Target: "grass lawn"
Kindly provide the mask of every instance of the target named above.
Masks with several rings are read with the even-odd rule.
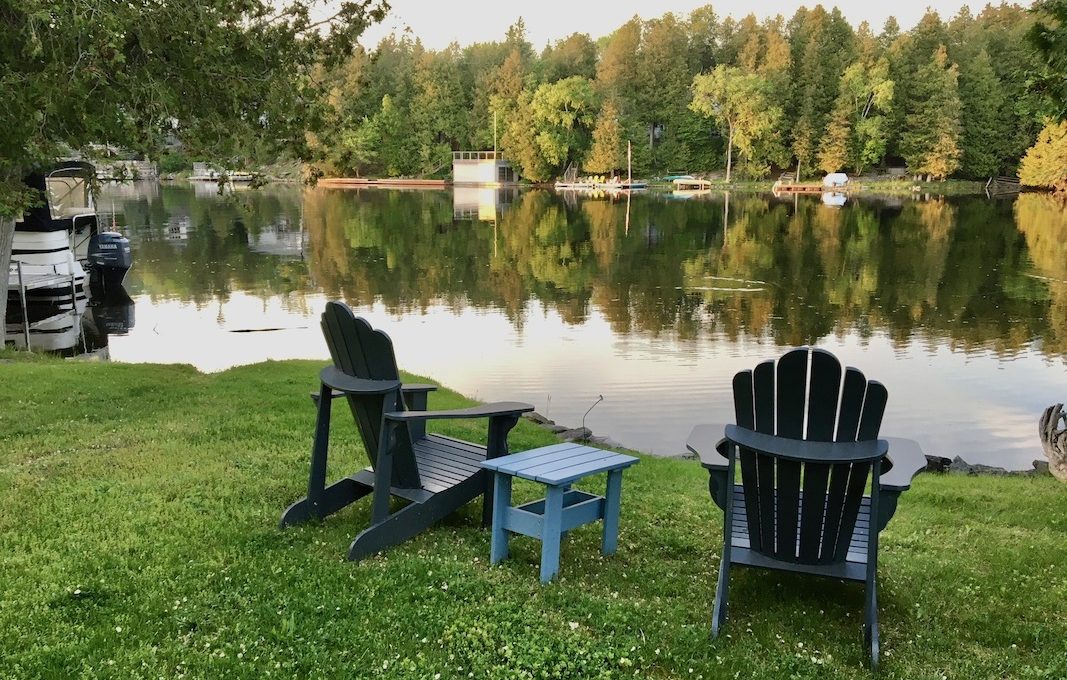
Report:
[[[120,365],[20,359],[0,364],[0,678],[442,677],[865,678],[861,585],[741,569],[734,571],[727,636],[710,641],[710,611],[721,542],[721,514],[708,497],[706,473],[694,462],[646,458],[625,473],[619,554],[609,559],[599,556],[599,524],[576,529],[563,546],[560,581],[545,587],[537,583],[539,544],[528,538],[512,539],[512,558],[499,567],[488,566],[489,532],[479,529],[477,503],[405,545],[355,565],[343,560],[349,542],[369,518],[369,497],[322,523],[280,531],[276,525],[282,508],[304,494],[314,412],[307,394],[316,385],[317,362],[270,362],[205,376],[186,366]],[[1067,678],[1067,488],[1050,478],[987,478],[923,475],[905,496],[883,538],[879,574],[884,678]],[[350,417],[336,410],[331,479],[366,463]],[[552,442],[552,435],[524,421],[511,435],[512,451]],[[484,424],[450,422],[440,430],[474,440],[484,437]],[[446,390],[431,396],[431,408],[461,406],[468,401]],[[533,498],[534,486],[516,486],[519,499]]]

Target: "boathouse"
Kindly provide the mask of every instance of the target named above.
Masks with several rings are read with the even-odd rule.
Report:
[[[453,151],[453,183],[457,185],[468,185],[497,186],[503,184],[514,183],[517,179],[516,174],[510,163],[497,151]]]

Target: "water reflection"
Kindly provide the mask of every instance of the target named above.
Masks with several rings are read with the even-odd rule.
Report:
[[[127,335],[135,326],[134,302],[121,286],[105,291],[95,286],[86,300],[77,300],[71,310],[69,303],[63,308],[54,304],[29,304],[26,312],[30,326],[28,333],[23,323],[21,308],[10,309],[6,327],[6,340],[12,342],[17,348],[50,353],[65,357],[92,357],[105,360],[109,359],[110,337]]]
[[[632,446],[667,453],[679,452],[689,427],[696,421],[729,419],[729,375],[788,346],[815,343],[837,352],[891,387],[887,426],[894,434],[917,437],[934,452],[980,462],[1026,466],[1041,453],[1033,426],[1043,406],[1063,397],[1067,324],[1067,221],[1063,204],[1043,195],[1024,194],[1015,202],[978,199],[855,199],[842,206],[824,203],[819,196],[703,195],[679,202],[652,195],[584,197],[547,192],[339,191],[277,187],[222,196],[183,185],[150,185],[114,198],[134,242],[136,263],[128,284],[138,303],[139,329],[111,353],[122,360],[189,361],[209,370],[269,357],[326,356],[315,321],[325,299],[344,298],[394,336],[402,365],[479,397],[527,399],[562,422],[575,423],[598,393],[607,398],[589,417],[590,426]]]

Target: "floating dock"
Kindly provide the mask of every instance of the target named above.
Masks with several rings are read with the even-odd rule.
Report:
[[[826,191],[842,192],[847,191],[847,187],[826,187],[821,183],[783,183],[779,181],[772,184],[772,192],[777,193],[822,193]]]
[[[395,188],[443,188],[447,186],[446,180],[440,179],[388,178],[323,178],[318,181],[319,186],[331,188],[359,188],[372,187]]]

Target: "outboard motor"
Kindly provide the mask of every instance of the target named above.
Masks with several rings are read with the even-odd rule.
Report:
[[[95,234],[91,237],[88,249],[88,266],[91,276],[105,291],[112,290],[121,286],[126,274],[132,265],[132,254],[129,240],[117,232],[106,231]]]

